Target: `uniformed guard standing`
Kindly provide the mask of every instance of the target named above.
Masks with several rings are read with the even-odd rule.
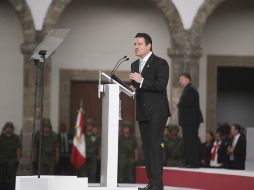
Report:
[[[13,133],[14,131],[14,127],[13,123],[9,122],[8,122],[4,125],[0,139],[0,189],[3,190],[14,190],[15,188],[15,181],[17,168],[19,161],[21,157],[21,143],[19,137]]]
[[[122,128],[122,135],[119,136],[119,140],[118,167],[118,182],[121,183],[134,183],[135,181],[135,169],[136,163],[138,159],[137,145],[135,137],[131,134],[131,123],[128,121],[123,121]]]
[[[169,127],[170,135],[167,141],[165,143],[164,141],[165,148],[164,146],[166,158],[166,166],[171,166],[176,167],[183,166],[183,156],[184,152],[183,141],[178,135],[179,131],[179,127],[177,125],[173,125]]]
[[[99,149],[99,140],[94,131],[95,124],[93,119],[89,118],[87,118],[86,123],[85,132],[86,150],[86,163],[80,170],[78,175],[81,176],[88,177],[88,182],[90,183],[94,183],[96,182],[97,172],[98,163]]]
[[[42,130],[41,145],[40,164],[40,174],[45,175],[55,175],[56,165],[59,159],[59,143],[57,135],[53,130],[52,132],[52,126],[50,120],[47,118],[43,118],[42,125]],[[35,150],[37,165],[39,160],[39,151],[40,135],[38,132],[35,138]]]

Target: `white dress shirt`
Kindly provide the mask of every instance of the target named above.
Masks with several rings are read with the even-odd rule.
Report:
[[[149,52],[142,60],[140,57],[139,70],[140,75],[142,71],[145,66],[147,61],[150,57],[152,54],[152,52]],[[143,77],[140,83],[140,87],[141,89],[144,79]]]

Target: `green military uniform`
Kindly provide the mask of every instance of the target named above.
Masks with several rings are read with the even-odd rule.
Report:
[[[82,166],[80,170],[78,175],[81,176],[88,177],[88,179],[89,183],[93,183],[97,182],[96,180],[97,176],[98,158],[99,153],[99,149],[100,141],[98,137],[92,132],[93,133],[87,133],[85,134],[86,150],[86,162],[84,166]],[[87,127],[89,125],[93,127],[94,127],[94,121],[91,119],[87,119],[86,123]]]
[[[17,150],[21,148],[21,144],[20,140],[18,136],[13,134],[11,136],[7,136],[3,133],[0,137],[0,189],[7,190],[14,190],[15,188],[15,184],[16,172],[18,164],[17,155]]]
[[[134,183],[135,181],[135,151],[137,147],[137,145],[135,137],[131,135],[125,136],[127,135],[122,134],[119,138],[119,144],[118,163],[118,182],[121,183]],[[126,127],[130,128],[131,127],[129,123],[130,122],[127,122],[123,124],[123,128]]]
[[[182,166],[183,164],[183,157],[184,151],[183,142],[182,138],[178,137],[172,137],[170,136],[166,142],[164,142],[165,157],[166,161],[165,160],[166,166],[177,167]],[[169,130],[180,130],[175,126],[174,128],[174,126]]]
[[[41,140],[41,146],[40,165],[40,174],[45,175],[53,175],[55,174],[55,170],[57,159],[57,151],[56,153],[57,148],[59,145],[58,138],[56,133],[52,131],[51,130],[48,136],[42,135]],[[38,133],[35,138],[35,142],[37,155],[37,159],[35,160],[40,161],[38,160],[39,152],[39,144],[40,134]],[[52,129],[52,127],[49,119],[43,119],[43,128],[48,128]]]

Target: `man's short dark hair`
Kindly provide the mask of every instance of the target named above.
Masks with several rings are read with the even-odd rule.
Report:
[[[241,133],[242,129],[242,127],[238,124],[233,124],[232,126],[239,132],[237,133]]]
[[[151,51],[152,49],[152,40],[150,36],[151,35],[149,35],[145,33],[137,33],[135,37],[136,38],[144,38],[146,45],[151,44]]]
[[[12,128],[10,129],[14,130],[14,124],[11,122],[6,122],[3,128],[3,130],[7,129],[8,128]]]
[[[191,77],[189,73],[184,73],[186,72],[182,73],[178,76],[181,77],[182,77],[182,76],[189,79],[191,82]]]
[[[217,134],[221,137],[223,137],[224,136],[222,131],[219,129],[216,130],[216,134]]]

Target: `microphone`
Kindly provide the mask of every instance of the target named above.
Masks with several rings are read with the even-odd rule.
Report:
[[[120,65],[124,62],[129,60],[130,59],[126,56],[123,57],[117,61],[117,62],[111,73],[111,77],[112,77]]]

